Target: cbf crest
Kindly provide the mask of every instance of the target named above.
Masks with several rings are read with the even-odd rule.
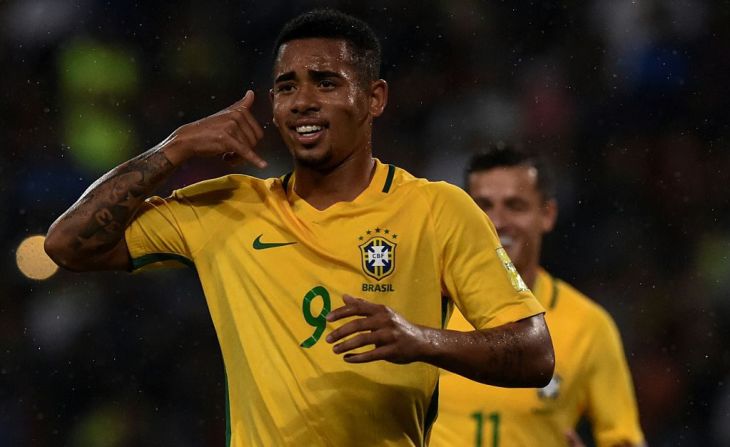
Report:
[[[396,256],[396,249],[397,245],[393,240],[397,239],[397,234],[393,234],[387,229],[375,228],[377,229],[367,231],[365,236],[360,236],[359,240],[365,241],[359,246],[363,270],[365,274],[379,281],[393,273],[395,269]]]

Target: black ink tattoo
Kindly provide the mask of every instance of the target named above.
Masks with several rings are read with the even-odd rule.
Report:
[[[123,237],[125,228],[147,195],[174,170],[174,167],[161,151],[153,149],[121,165],[103,177],[70,209],[65,219],[80,219],[86,222],[76,236],[72,249],[78,252],[99,253],[112,249]]]

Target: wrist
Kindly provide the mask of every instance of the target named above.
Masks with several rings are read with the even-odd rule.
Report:
[[[416,349],[418,360],[428,363],[432,363],[436,361],[438,357],[439,349],[443,343],[441,331],[434,328],[420,326],[421,334],[417,349]]]
[[[158,151],[162,153],[174,167],[178,167],[190,158],[190,154],[180,140],[174,133],[158,145]]]

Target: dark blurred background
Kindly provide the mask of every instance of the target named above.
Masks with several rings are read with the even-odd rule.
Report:
[[[390,84],[390,106],[375,128],[375,155],[419,175],[461,184],[463,164],[471,153],[494,141],[521,141],[544,152],[558,170],[560,215],[558,227],[545,243],[544,265],[608,308],[620,326],[637,390],[643,428],[651,446],[730,446],[730,296],[730,169],[729,130],[730,2],[702,0],[611,0],[519,2],[463,0],[298,2],[279,0],[252,2],[170,2],[17,0],[0,2],[0,200],[5,211],[0,214],[0,436],[0,446],[212,446],[225,444],[225,384],[219,348],[197,280],[190,271],[82,274],[54,271],[39,248],[48,225],[106,170],[158,143],[178,126],[220,110],[253,88],[257,95],[255,113],[268,130],[260,152],[272,163],[266,171],[238,170],[260,176],[280,175],[290,170],[290,160],[270,123],[269,98],[272,41],[284,21],[314,6],[334,6],[371,22],[384,46],[383,76]],[[212,161],[185,166],[160,193],[198,180],[231,172],[225,165]]]

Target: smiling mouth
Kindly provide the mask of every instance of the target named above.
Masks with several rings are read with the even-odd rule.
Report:
[[[296,126],[295,130],[299,135],[304,136],[310,136],[319,132],[325,128],[318,125],[302,125],[300,126]]]
[[[313,124],[306,124],[302,125],[298,125],[293,128],[295,139],[302,145],[307,148],[312,147],[318,144],[325,133],[327,127],[323,125]]]
[[[504,248],[508,248],[509,247],[514,243],[514,239],[510,236],[504,236],[504,235],[499,238],[501,244]]]

